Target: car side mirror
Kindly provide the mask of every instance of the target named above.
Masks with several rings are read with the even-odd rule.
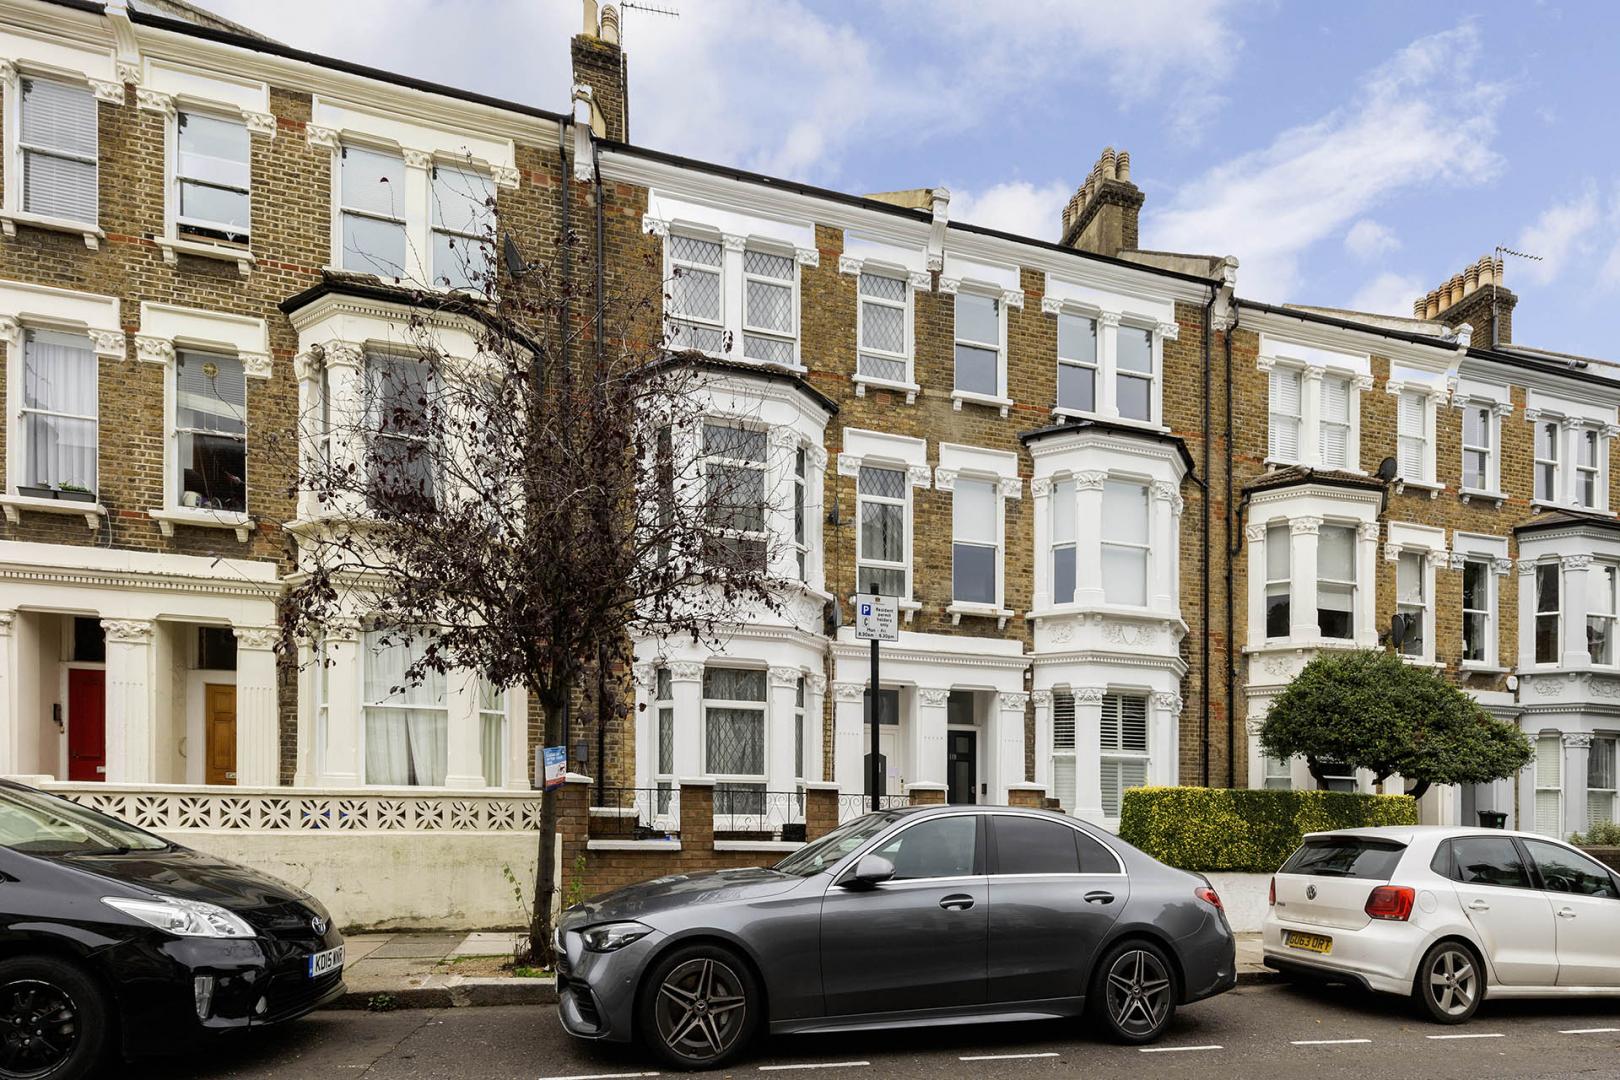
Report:
[[[841,884],[848,888],[872,888],[893,878],[895,871],[893,863],[882,855],[868,854],[860,859],[851,875],[844,878]]]

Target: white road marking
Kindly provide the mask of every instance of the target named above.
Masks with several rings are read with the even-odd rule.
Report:
[[[968,1062],[1025,1059],[1050,1058],[1061,1056],[1058,1052],[1037,1052],[1033,1053],[1017,1053],[967,1056],[960,1056],[959,1061]]]
[[[1612,1033],[1620,1032],[1620,1028],[1612,1027],[1600,1027],[1598,1028],[1570,1029],[1559,1031],[1560,1034],[1570,1035]]]
[[[803,1063],[770,1065],[758,1066],[759,1071],[810,1070],[869,1066],[871,1062],[862,1060],[858,1061],[832,1062],[826,1063]]]
[[[1148,1053],[1180,1052],[1217,1051],[1225,1049],[1222,1045],[1216,1044],[1208,1045],[1154,1047],[1145,1047],[1139,1048],[1139,1052]]]
[[[538,1080],[629,1080],[629,1078],[659,1077],[659,1072],[623,1072],[625,1073],[602,1074],[584,1074],[564,1076],[542,1077]]]
[[[1462,1034],[1430,1035],[1426,1036],[1427,1039],[1440,1041],[1457,1040],[1491,1039],[1505,1037],[1505,1033],[1480,1033],[1476,1034]]]
[[[1345,1039],[1303,1040],[1292,1041],[1292,1045],[1299,1046],[1325,1046],[1359,1044],[1370,1044],[1373,1040],[1364,1038],[1349,1038]]]

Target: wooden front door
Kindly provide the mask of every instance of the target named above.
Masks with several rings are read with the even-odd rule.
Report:
[[[204,684],[204,716],[206,747],[206,784],[236,784],[236,689],[234,685]]]
[[[105,671],[98,669],[70,668],[68,672],[68,779],[74,781],[101,781],[105,779],[106,754],[105,709]]]

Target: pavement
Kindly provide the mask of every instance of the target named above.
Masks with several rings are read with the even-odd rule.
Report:
[[[345,995],[331,1008],[384,1010],[509,1005],[552,1005],[556,1001],[555,979],[489,974],[493,958],[510,958],[523,935],[508,933],[431,933],[403,932],[392,934],[358,934],[346,938]],[[1244,984],[1276,978],[1261,962],[1261,944],[1259,934],[1238,934],[1238,980]]]
[[[1084,1020],[764,1038],[728,1070],[705,1075],[767,1079],[783,1072],[847,1080],[1051,1080],[1108,1077],[1208,1079],[1214,1076],[1368,1080],[1369,1075],[1435,1078],[1620,1076],[1620,1001],[1487,1002],[1469,1025],[1447,1028],[1418,1019],[1407,1002],[1348,989],[1276,982],[1243,984],[1231,993],[1181,1009],[1164,1041],[1145,1050],[1103,1043]],[[142,1063],[116,1074],[138,1080],[318,1080],[362,1076],[369,1080],[599,1080],[656,1076],[661,1068],[638,1047],[576,1041],[563,1033],[550,1006],[319,1012],[287,1026],[224,1042],[204,1055]]]

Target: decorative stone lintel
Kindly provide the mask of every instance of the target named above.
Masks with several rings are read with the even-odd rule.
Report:
[[[239,649],[258,650],[273,650],[280,637],[280,629],[274,626],[262,627],[232,626]]]
[[[112,619],[102,619],[101,625],[109,642],[142,644],[151,640],[155,627],[155,622],[150,620]]]

